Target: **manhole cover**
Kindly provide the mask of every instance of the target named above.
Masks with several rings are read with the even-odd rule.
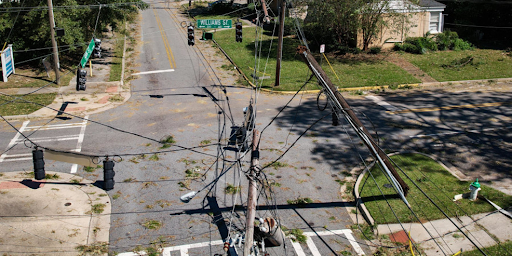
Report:
[[[384,184],[383,186],[386,188],[391,188],[394,187],[390,184]]]
[[[72,204],[68,202],[69,203],[65,203],[65,206],[70,206]]]

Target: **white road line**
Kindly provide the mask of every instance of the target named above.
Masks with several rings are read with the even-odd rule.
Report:
[[[346,229],[345,230],[345,235],[352,246],[358,255],[365,255],[364,252],[359,245],[355,239],[352,234],[352,230]]]
[[[318,236],[341,235],[345,235],[346,238],[350,243],[357,255],[365,255],[364,251],[361,248],[357,242],[352,234],[352,230],[348,229],[344,229],[340,230],[323,231],[313,232],[304,232],[303,234],[307,236],[306,242],[313,256],[319,256],[321,255],[318,249],[311,238],[312,237]],[[172,251],[179,251],[182,256],[189,256],[188,250],[194,248],[198,248],[216,245],[221,245],[225,243],[221,240],[216,240],[211,242],[206,242],[191,244],[177,246],[167,247],[163,248],[162,253],[163,256],[170,256]],[[299,242],[295,242],[291,239],[290,241],[293,247],[297,256],[306,256],[306,254],[302,248]],[[137,254],[133,252],[126,252],[118,254],[118,256],[131,256],[146,255],[144,254]]]
[[[36,126],[26,127],[26,130],[37,130],[35,129],[44,130],[52,130],[57,129],[76,128],[80,128],[82,125],[82,123],[74,123],[70,124],[62,124],[52,125],[40,126]]]
[[[366,98],[371,100],[378,105],[382,106],[384,108],[389,111],[395,111],[399,110],[398,108],[394,106],[383,100],[383,98],[379,96],[367,96]]]
[[[298,242],[293,242],[295,241],[291,240],[290,241],[297,255],[298,256],[306,256],[306,255],[301,246]]]
[[[321,256],[320,251],[319,253],[318,249],[314,243],[311,237],[309,236],[307,236],[306,244],[307,244],[310,250],[313,255],[314,256]]]
[[[32,156],[32,153],[27,153],[25,154],[18,154],[10,155],[6,155],[6,157],[19,157],[28,156]]]
[[[83,120],[82,125],[78,139],[77,146],[75,151],[77,152],[81,152],[81,149],[84,138],[85,131],[88,119],[89,116],[85,116]],[[77,164],[73,164],[71,168],[71,173],[76,173],[77,171],[78,166]]]
[[[498,127],[496,128],[487,128],[479,130],[469,130],[457,131],[453,131],[441,133],[432,134],[428,134],[412,135],[408,137],[412,138],[416,138],[429,137],[440,136],[457,134],[466,133],[479,133],[491,131],[505,129],[502,127]],[[505,128],[508,129],[512,128],[512,126],[509,126]]]
[[[352,234],[352,230],[348,229],[343,229],[341,230],[320,231],[316,232],[304,232],[303,234],[308,237],[317,236],[339,235],[345,235],[347,239],[358,255],[365,255],[363,250],[361,248],[358,243],[355,239]]]
[[[17,133],[14,137],[10,142],[7,147],[7,149],[8,149],[14,145],[18,144],[15,142],[19,140],[18,139],[25,130],[25,129],[30,121],[25,121],[22,125],[20,129],[19,129]],[[0,156],[0,162],[3,162],[5,157],[9,156],[5,153]],[[14,160],[9,160],[12,161],[16,161]]]
[[[80,136],[76,135],[67,135],[65,136],[47,137],[33,138],[29,139],[33,142],[44,142],[59,141],[74,140],[78,140]],[[24,141],[25,140],[19,140],[18,143],[20,143]]]
[[[160,70],[148,71],[131,74],[134,75],[139,75],[150,74],[159,73],[172,72],[176,70],[173,69],[169,69],[165,70]]]
[[[8,146],[9,147],[13,146],[13,145],[17,144],[16,142],[21,135],[25,130],[27,126],[30,121],[26,121],[22,124],[21,128],[18,131],[18,132],[11,141]]]
[[[32,160],[32,157],[27,157],[29,158],[22,158],[8,159],[4,159],[1,161],[5,162],[8,162],[19,161]]]

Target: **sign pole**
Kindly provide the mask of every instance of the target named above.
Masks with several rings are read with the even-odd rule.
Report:
[[[90,75],[91,78],[93,76],[92,71],[92,62],[89,58]]]

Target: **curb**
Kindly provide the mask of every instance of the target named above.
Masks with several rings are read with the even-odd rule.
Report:
[[[372,163],[368,165],[358,177],[354,186],[354,191],[353,191],[357,208],[361,211],[362,216],[369,225],[374,226],[375,222],[371,215],[365,206],[360,197],[358,189],[360,184],[368,170],[372,168],[376,163],[374,160]],[[449,167],[441,162],[437,156],[431,155],[415,151],[404,151],[398,152],[387,154],[387,156],[392,156],[402,154],[419,154],[430,158],[435,161],[444,168],[451,174],[455,177],[461,181],[467,181],[470,179],[467,177],[456,168],[448,163]]]

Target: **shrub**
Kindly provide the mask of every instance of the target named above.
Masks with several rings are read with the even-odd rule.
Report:
[[[396,51],[404,51],[403,45],[400,43],[394,43],[394,45],[393,50]]]
[[[430,50],[431,51],[436,51],[437,49],[437,45],[435,41],[430,37],[427,35],[424,37],[411,37],[406,39],[405,42],[411,44],[415,46],[415,48],[412,48],[416,51],[410,53],[412,53],[423,54]],[[407,49],[404,50],[407,51]]]
[[[473,48],[472,44],[459,38],[454,41],[453,50],[457,51],[462,50],[469,50],[473,49]]]
[[[372,47],[369,49],[369,53],[372,54],[379,54],[381,51],[381,47]]]
[[[402,45],[403,51],[411,53],[419,54],[420,52],[420,51],[417,46],[411,43],[405,43]]]
[[[459,38],[457,32],[447,31],[445,31],[445,32],[437,34],[435,37],[435,40],[438,46],[438,49],[441,50],[448,50],[453,49],[454,41]]]

